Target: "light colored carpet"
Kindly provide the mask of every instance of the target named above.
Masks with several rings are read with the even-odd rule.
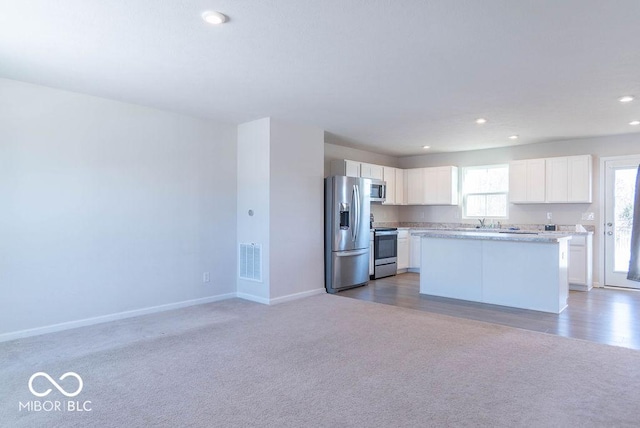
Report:
[[[518,426],[537,427],[640,426],[640,352],[632,350],[329,295],[321,295],[269,307],[236,299],[0,344],[0,425],[9,427],[80,426],[121,427],[149,426],[240,427],[311,427]],[[28,378],[39,370],[57,378],[67,371],[75,371],[84,379],[84,388],[78,397],[68,399],[55,390],[42,400],[91,401],[92,412],[19,412],[17,403],[36,399],[27,388]],[[52,386],[41,378],[35,385],[41,391]],[[75,389],[71,378],[59,383],[69,390]]]

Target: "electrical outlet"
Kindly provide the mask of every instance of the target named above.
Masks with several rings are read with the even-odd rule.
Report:
[[[210,273],[208,272],[204,272],[202,278],[202,282],[205,283],[206,283],[210,282]]]
[[[552,218],[552,212],[547,212],[546,214],[547,220],[551,220]]]
[[[594,221],[595,217],[594,213],[592,212],[584,212],[586,213],[582,213],[581,218],[584,221]]]

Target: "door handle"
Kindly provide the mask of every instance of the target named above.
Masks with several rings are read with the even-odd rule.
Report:
[[[608,227],[612,227],[613,225],[614,224],[610,222],[608,223],[607,224]]]
[[[613,233],[612,231],[608,231],[607,234],[608,235],[610,236],[614,234]]]

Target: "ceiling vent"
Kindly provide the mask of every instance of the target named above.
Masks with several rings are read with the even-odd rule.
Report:
[[[262,263],[262,259],[261,246],[254,243],[239,243],[239,278],[254,281],[262,282],[262,271],[261,267]]]

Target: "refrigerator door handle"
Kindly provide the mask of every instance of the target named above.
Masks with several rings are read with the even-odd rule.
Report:
[[[355,219],[353,239],[355,243],[356,242],[358,238],[358,234],[360,225],[360,200],[359,187],[356,185],[354,185],[353,188],[355,199]]]

